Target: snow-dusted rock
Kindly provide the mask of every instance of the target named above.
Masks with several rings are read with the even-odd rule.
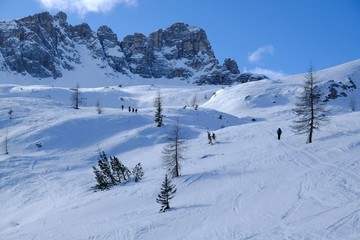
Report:
[[[133,76],[139,75],[144,78],[165,78],[169,79],[178,78],[199,84],[231,84],[235,82],[241,82],[239,69],[235,61],[227,58],[223,65],[219,64],[203,29],[195,27],[182,23],[176,23],[169,27],[153,32],[148,36],[138,33],[127,36],[120,42],[114,32],[107,26],[101,26],[95,33],[87,23],[74,26],[67,23],[67,15],[61,11],[53,17],[48,11],[16,20],[0,22],[0,52],[2,56],[0,60],[1,69],[24,75],[29,75],[35,78],[58,78],[63,76],[65,71],[75,71],[84,66],[83,62],[90,56],[98,68],[107,69],[104,74],[111,72]]]

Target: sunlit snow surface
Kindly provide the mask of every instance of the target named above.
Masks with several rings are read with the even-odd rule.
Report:
[[[28,79],[3,72],[0,84],[0,132],[1,136],[0,175],[0,239],[142,239],[262,239],[266,240],[291,239],[360,239],[360,60],[319,72],[317,77],[324,83],[329,80],[346,82],[350,77],[359,87],[351,92],[357,103],[356,111],[350,111],[350,96],[329,101],[330,114],[328,123],[314,134],[313,144],[306,144],[306,136],[295,135],[289,127],[294,119],[292,112],[297,95],[301,90],[304,75],[292,76],[278,80],[267,80],[231,86],[194,86],[180,81],[120,78],[106,79],[102,86],[99,75],[88,73],[86,79],[80,77],[51,80]],[[171,210],[159,214],[160,207],[156,201],[165,172],[161,165],[162,150],[177,118],[180,122],[183,135],[187,143],[186,157],[181,170],[182,176],[172,180],[179,190],[171,202]],[[96,184],[91,167],[97,164],[98,149],[104,150],[108,156],[116,155],[130,169],[140,161],[145,171],[145,177],[138,183],[130,182],[105,191],[93,192],[90,188]],[[163,98],[165,126],[158,128],[154,122],[154,112],[153,101],[159,90]],[[79,110],[72,109],[70,101],[71,89],[80,81],[80,91],[84,101]],[[208,145],[207,131],[215,132],[217,138],[216,144]],[[94,105],[99,100],[105,113],[98,115]],[[282,139],[277,141],[276,131],[280,126],[283,131]],[[4,154],[4,143],[7,134],[9,154]],[[197,110],[190,106],[195,96],[199,106]],[[128,106],[139,109],[137,113],[128,112]],[[13,109],[12,120],[7,112]]]

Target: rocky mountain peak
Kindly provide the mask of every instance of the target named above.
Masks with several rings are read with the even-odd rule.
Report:
[[[67,14],[61,11],[59,12],[55,15],[55,19],[59,20],[59,22],[67,22]]]
[[[225,69],[229,71],[233,74],[240,74],[240,72],[238,68],[238,66],[235,60],[228,58],[226,60],[225,58],[223,65]]]
[[[152,44],[157,51],[164,47],[168,47],[170,48],[175,47],[179,50],[177,58],[187,58],[189,59],[200,53],[206,54],[211,58],[215,58],[214,54],[211,48],[211,46],[207,38],[206,34],[204,30],[199,28],[190,26],[184,23],[176,23],[165,29],[161,29],[151,34],[149,38]]]
[[[13,21],[0,22],[0,70],[4,70],[38,78],[45,78],[49,77],[56,78],[62,77],[63,71],[75,71],[87,56],[91,56],[95,65],[101,69],[108,69],[105,74],[125,74],[129,76],[138,75],[144,78],[178,78],[200,84],[229,84],[240,81],[240,72],[235,61],[227,58],[223,65],[219,64],[212,49],[211,45],[204,30],[184,23],[176,23],[167,28],[160,29],[146,36],[140,33],[125,36],[121,42],[109,26],[101,26],[95,33],[87,23],[73,26],[67,23],[67,16],[64,12],[60,12],[53,16],[49,12],[44,12]]]
[[[114,44],[115,45],[119,45],[118,39],[116,34],[113,32],[111,28],[105,25],[101,26],[100,26],[97,31],[97,35],[100,41],[100,42],[104,42],[106,40]]]
[[[83,40],[88,40],[93,37],[93,32],[89,25],[86,23],[81,23],[83,24],[73,26],[71,29],[71,31],[74,37],[77,37]]]

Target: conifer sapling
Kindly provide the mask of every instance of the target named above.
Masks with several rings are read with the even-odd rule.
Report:
[[[156,201],[161,205],[160,212],[164,212],[168,209],[170,209],[170,201],[174,196],[177,190],[175,185],[171,184],[171,182],[166,173],[165,177],[164,181],[163,181],[160,193],[159,193],[157,198]]]
[[[144,172],[142,168],[141,163],[138,163],[134,168],[132,172],[134,177],[135,182],[137,182],[142,179],[143,175],[144,177]]]

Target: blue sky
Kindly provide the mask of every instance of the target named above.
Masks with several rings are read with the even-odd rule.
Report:
[[[68,22],[73,25],[87,22],[95,32],[100,25],[108,25],[118,36],[120,41],[127,35],[140,32],[146,35],[160,28],[165,28],[176,22],[184,22],[204,29],[211,44],[217,58],[222,63],[225,58],[231,58],[236,60],[241,71],[246,70],[285,75],[305,72],[311,62],[316,70],[333,66],[360,58],[360,1],[355,0],[221,0],[79,0],[0,0],[0,19],[17,19],[40,12],[45,11],[55,14],[61,9],[68,14]]]

